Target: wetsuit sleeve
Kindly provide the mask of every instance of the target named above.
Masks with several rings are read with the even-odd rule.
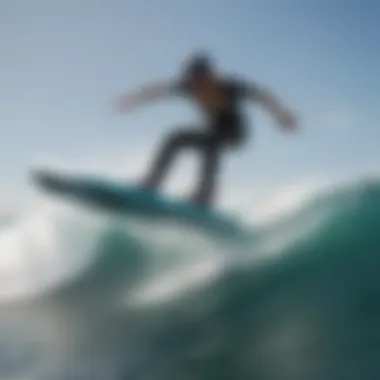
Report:
[[[250,98],[255,97],[258,93],[259,91],[258,86],[254,85],[256,84],[245,82],[247,81],[239,80],[234,80],[232,83],[232,90],[236,97],[241,98],[245,98],[249,97]]]
[[[171,90],[172,94],[177,95],[186,95],[188,91],[188,88],[185,82],[181,80],[177,81],[175,81],[172,85]]]

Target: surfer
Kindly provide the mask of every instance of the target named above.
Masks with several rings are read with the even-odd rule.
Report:
[[[297,125],[295,116],[269,91],[260,85],[249,83],[239,79],[226,77],[218,73],[214,63],[209,56],[202,54],[197,54],[189,58],[185,65],[181,77],[176,80],[153,84],[145,87],[133,94],[124,94],[119,100],[118,105],[119,111],[126,111],[143,104],[173,95],[185,96],[199,106],[205,118],[204,128],[199,131],[193,128],[172,132],[164,142],[148,175],[143,182],[143,186],[155,190],[161,183],[177,153],[186,148],[195,148],[202,155],[203,161],[200,184],[193,201],[206,205],[210,204],[214,199],[221,155],[227,149],[241,147],[246,140],[246,120],[241,109],[243,101],[247,99],[260,104],[285,130],[294,131]]]

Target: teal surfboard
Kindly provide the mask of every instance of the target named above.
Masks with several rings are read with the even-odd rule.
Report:
[[[55,171],[39,170],[32,173],[32,178],[37,186],[44,191],[66,198],[110,211],[152,218],[171,220],[177,222],[179,221],[189,223],[198,227],[211,229],[221,233],[234,233],[239,231],[238,223],[225,215],[211,208],[182,200],[172,199],[155,192],[118,180],[114,180],[95,175],[89,176],[76,176],[60,173]]]

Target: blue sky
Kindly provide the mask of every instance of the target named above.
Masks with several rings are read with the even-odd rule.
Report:
[[[173,127],[197,123],[197,115],[187,103],[173,99],[121,117],[113,113],[111,102],[120,91],[131,90],[152,80],[176,76],[185,56],[197,49],[208,50],[217,58],[222,71],[240,74],[250,80],[269,86],[299,114],[302,129],[298,135],[283,135],[265,114],[253,106],[246,109],[251,117],[254,137],[245,151],[234,157],[228,157],[222,184],[247,189],[261,186],[268,187],[305,178],[339,178],[377,169],[380,158],[378,121],[380,92],[380,53],[378,40],[380,33],[380,3],[374,0],[182,0],[102,0],[0,0],[0,124],[2,133],[0,156],[0,174],[7,184],[3,186],[3,197],[29,191],[25,179],[30,165],[40,158],[69,162],[73,165],[83,162],[120,171],[133,167],[140,168],[138,161],[151,158],[156,142]],[[183,169],[189,179],[192,172]]]

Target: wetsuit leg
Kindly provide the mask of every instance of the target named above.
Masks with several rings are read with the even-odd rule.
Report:
[[[205,141],[205,135],[201,133],[192,131],[182,131],[173,134],[164,142],[154,162],[151,170],[147,178],[144,182],[145,186],[153,189],[159,186],[168,172],[173,160],[180,150],[193,147],[197,148],[203,146]]]
[[[216,194],[217,180],[219,173],[221,154],[226,147],[232,144],[229,137],[217,132],[215,133],[187,131],[182,131],[171,135],[164,143],[161,148],[148,176],[144,183],[146,187],[153,189],[157,188],[161,183],[166,175],[176,155],[182,150],[188,148],[194,148],[199,150],[203,157],[200,179],[198,189],[193,197],[193,201],[205,205],[211,204],[214,200]]]
[[[223,146],[222,141],[220,141],[214,137],[210,136],[205,138],[204,143],[202,146],[203,154],[203,161],[201,170],[200,183],[197,191],[193,199],[196,202],[205,205],[211,204],[215,199],[217,183],[217,178],[219,174],[220,162],[221,151]]]
[[[206,205],[213,203],[215,200],[217,187],[217,182],[219,174],[221,157],[225,150],[239,147],[244,139],[239,132],[238,124],[227,119],[228,120],[223,120],[213,128],[211,128],[211,133],[204,135],[204,139],[201,145],[204,160],[202,165],[200,183],[196,195],[195,193],[194,201]],[[237,132],[234,129],[225,131],[224,128],[230,125],[233,127],[236,125]]]

